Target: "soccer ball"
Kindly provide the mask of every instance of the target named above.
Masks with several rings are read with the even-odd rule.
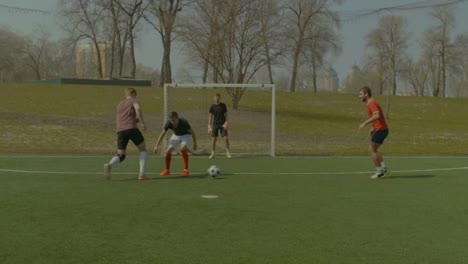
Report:
[[[207,171],[210,176],[215,177],[219,175],[221,173],[220,168],[215,165],[213,165],[209,167]]]

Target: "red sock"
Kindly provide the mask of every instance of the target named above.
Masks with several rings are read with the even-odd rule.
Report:
[[[172,156],[171,152],[167,152],[165,158],[165,162],[166,168],[164,169],[169,170],[171,161],[171,156]]]
[[[185,149],[181,151],[183,159],[184,169],[186,169],[187,171],[188,167],[188,163],[189,159],[188,154],[186,149]]]

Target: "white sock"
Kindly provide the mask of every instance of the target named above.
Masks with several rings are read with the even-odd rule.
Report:
[[[383,169],[380,167],[376,167],[377,172],[383,172]]]
[[[385,170],[386,167],[383,160],[381,163],[381,166],[382,170]]]
[[[147,152],[140,152],[140,160],[139,158],[140,170],[139,175],[141,176],[145,175],[146,162],[147,158]]]
[[[119,163],[120,163],[120,158],[117,156],[113,156],[109,163],[108,163],[111,167]]]

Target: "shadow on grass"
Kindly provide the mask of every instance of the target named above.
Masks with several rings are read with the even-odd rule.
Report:
[[[425,174],[423,175],[407,175],[391,176],[383,178],[384,179],[416,179],[421,179],[432,178],[435,176],[433,175],[429,175]]]

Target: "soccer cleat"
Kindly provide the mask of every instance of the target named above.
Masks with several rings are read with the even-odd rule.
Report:
[[[370,176],[371,179],[375,179],[382,178],[385,176],[386,171],[377,171],[376,173]]]
[[[139,175],[138,178],[138,180],[149,180],[150,178],[148,176],[144,175]]]
[[[189,171],[186,169],[185,168],[181,174],[182,177],[186,177],[189,176]]]
[[[161,176],[169,175],[170,173],[171,172],[167,169],[165,169],[160,173],[160,177]]]
[[[110,180],[111,178],[111,166],[107,163],[105,164],[104,165],[104,173],[105,179]]]
[[[213,159],[215,155],[213,151],[209,157],[209,159]]]
[[[228,159],[232,158],[231,154],[228,152],[227,151],[226,156]]]

